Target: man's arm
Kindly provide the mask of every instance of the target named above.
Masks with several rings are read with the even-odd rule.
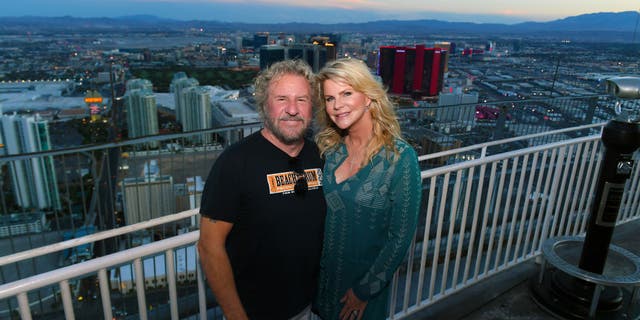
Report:
[[[248,319],[239,297],[235,284],[232,270],[225,246],[226,238],[234,224],[228,222],[202,217],[200,228],[200,238],[198,242],[198,251],[201,264],[207,279],[207,281],[215,296],[218,303],[221,307],[227,320]]]

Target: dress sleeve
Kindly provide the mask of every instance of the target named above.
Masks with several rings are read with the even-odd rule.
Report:
[[[384,288],[388,286],[395,272],[404,259],[415,234],[420,207],[422,185],[419,166],[416,153],[410,146],[405,146],[404,150],[401,150],[399,160],[395,163],[396,167],[389,187],[390,193],[390,221],[384,245],[380,251],[373,264],[368,270],[353,286],[353,291],[360,300],[367,301],[381,292]]]

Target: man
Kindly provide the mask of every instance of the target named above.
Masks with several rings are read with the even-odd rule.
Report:
[[[205,184],[200,211],[202,215],[198,247],[201,263],[210,286],[227,319],[307,319],[311,316],[310,305],[316,289],[326,207],[322,190],[322,163],[315,143],[305,137],[311,123],[312,113],[312,92],[310,83],[313,76],[309,66],[304,62],[288,60],[274,64],[257,76],[255,83],[256,104],[265,124],[262,130],[227,148],[216,161]]]

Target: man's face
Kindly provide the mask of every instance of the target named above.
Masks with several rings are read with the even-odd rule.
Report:
[[[291,74],[286,74],[272,80],[268,88],[268,96],[265,107],[265,128],[284,144],[291,144],[300,142],[310,125],[312,116],[312,106],[311,89],[308,81],[302,76]]]

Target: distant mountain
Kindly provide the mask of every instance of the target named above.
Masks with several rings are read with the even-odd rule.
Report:
[[[137,15],[114,18],[46,17],[0,17],[0,33],[11,33],[27,31],[45,33],[68,31],[80,33],[118,31],[163,32],[180,32],[194,28],[204,28],[209,31],[234,31],[239,30],[251,32],[263,31],[296,33],[305,32],[333,32],[394,33],[422,35],[452,33],[475,35],[509,35],[521,37],[556,38],[567,38],[575,40],[629,42],[634,41],[640,13],[632,11],[615,13],[599,13],[585,14],[547,22],[528,22],[509,25],[505,24],[450,22],[438,20],[413,20],[409,21],[393,20],[385,20],[362,23],[346,23],[328,24],[306,23],[255,24],[212,21],[185,21],[160,18],[148,15]]]
[[[513,27],[525,31],[569,31],[574,32],[578,31],[582,32],[597,31],[632,32],[638,27],[639,12],[631,11],[616,13],[592,13],[569,17],[544,23],[528,22],[514,25]]]

